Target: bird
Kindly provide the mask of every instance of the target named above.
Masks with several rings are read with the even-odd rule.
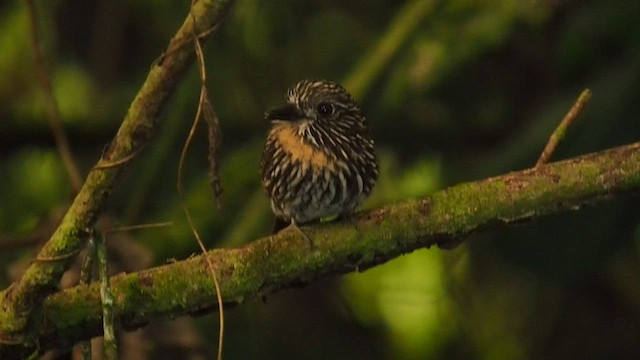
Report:
[[[285,98],[285,104],[265,112],[265,119],[271,122],[262,156],[261,167],[262,183],[269,197],[271,208],[276,218],[273,234],[290,226],[297,231],[312,245],[311,239],[298,227],[330,217],[349,218],[370,194],[378,177],[378,163],[374,148],[374,144],[366,119],[354,98],[340,85],[332,81],[307,79],[299,82],[288,89]]]

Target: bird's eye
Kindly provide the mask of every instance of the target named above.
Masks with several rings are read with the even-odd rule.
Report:
[[[317,113],[322,117],[326,117],[330,116],[334,114],[335,110],[334,106],[332,104],[325,102],[323,102],[317,105]]]

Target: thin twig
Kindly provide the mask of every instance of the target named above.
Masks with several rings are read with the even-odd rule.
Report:
[[[535,166],[537,168],[547,163],[555,151],[555,150],[564,137],[567,129],[576,119],[592,95],[592,92],[588,89],[584,89],[571,108],[558,126],[553,132],[546,145]]]
[[[67,253],[61,254],[54,256],[42,256],[39,252],[34,259],[34,261],[39,262],[57,262],[61,260],[63,260],[70,259],[74,257],[82,250],[81,247]]]
[[[203,105],[206,100],[206,72],[202,50],[200,41],[196,35],[193,39],[194,42],[196,57],[198,61],[201,81],[201,91],[197,111],[192,125],[182,150],[178,166],[177,183],[177,189],[180,200],[180,203],[186,218],[206,261],[214,283],[218,302],[219,318],[219,330],[217,359],[222,360],[222,355],[224,332],[224,313],[222,297],[220,286],[215,269],[207,253],[206,247],[197,230],[184,200],[182,179],[183,169],[187,151],[190,145],[203,112]]]
[[[42,350],[34,336],[41,325],[42,305],[59,287],[60,278],[69,267],[75,253],[85,245],[87,230],[93,228],[96,221],[125,167],[117,166],[108,168],[89,171],[85,184],[75,197],[53,234],[39,251],[37,257],[38,261],[32,261],[21,277],[8,288],[0,291],[0,358],[10,358],[9,353],[22,357]],[[195,22],[201,28],[208,29],[221,21],[228,13],[234,0],[199,0],[193,4],[188,16],[169,42],[161,62],[151,66],[147,75],[124,117],[120,126],[110,143],[108,150],[103,156],[102,162],[126,158],[147,144],[154,134],[158,117],[195,59],[192,43]]]
[[[208,140],[209,144],[208,149],[209,170],[210,184],[216,200],[217,209],[221,211],[222,205],[222,195],[223,191],[219,174],[219,168],[218,164],[219,150],[221,145],[221,141],[219,121],[217,116],[209,99],[208,92],[204,85],[201,90],[203,94],[201,98],[203,101],[201,105],[203,109],[202,114],[208,125]]]
[[[103,321],[103,335],[104,359],[109,360],[117,360],[118,356],[114,325],[114,300],[110,285],[110,281],[107,268],[107,257],[106,240],[104,234],[98,234],[96,250],[98,262],[98,270],[100,281],[100,296],[102,305]]]
[[[83,261],[81,266],[80,277],[80,284],[88,284],[91,282],[93,270],[94,265],[96,256],[96,250],[95,239],[93,234],[90,235],[87,245],[87,254]]]
[[[87,246],[87,253],[85,258],[82,264],[80,272],[80,284],[88,284],[91,282],[93,266],[94,266],[96,255],[97,257],[96,251],[94,235],[91,234],[88,241]],[[79,344],[81,355],[82,360],[91,360],[92,357],[91,340],[84,340]]]
[[[108,161],[101,158],[99,162],[93,167],[93,170],[97,170],[113,168],[121,166],[127,163],[135,158],[144,147],[143,147],[134,152],[124,157],[114,161]]]
[[[220,316],[220,320],[219,324],[220,332],[218,347],[218,360],[221,360],[223,338],[224,320],[222,298],[219,282],[218,282],[215,270],[207,253],[204,243],[195,227],[194,222],[186,205],[182,188],[182,176],[184,160],[186,156],[186,151],[192,140],[199,117],[196,117],[186,141],[179,161],[177,187],[181,206],[191,229],[203,254],[205,260],[211,273],[216,289],[216,295],[218,299],[218,305]]]
[[[119,232],[124,232],[128,231],[145,229],[156,228],[167,227],[172,225],[172,221],[166,221],[166,222],[143,224],[124,226],[112,228],[107,230],[108,233]]]
[[[31,36],[31,46],[34,58],[34,64],[40,85],[43,91],[46,110],[48,114],[49,122],[56,144],[73,189],[75,193],[79,192],[82,186],[82,179],[79,168],[72,155],[68,141],[63,128],[59,108],[52,89],[52,84],[51,80],[44,56],[39,37],[36,9],[33,0],[25,0],[28,10],[29,23]]]

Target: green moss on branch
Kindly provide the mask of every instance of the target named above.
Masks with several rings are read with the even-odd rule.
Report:
[[[27,356],[35,346],[34,341],[39,328],[42,301],[58,289],[59,280],[83,245],[87,234],[91,230],[117,179],[124,169],[124,165],[145,145],[152,134],[156,120],[163,107],[176,88],[180,80],[195,58],[192,40],[195,35],[203,33],[218,24],[233,2],[229,0],[202,0],[194,3],[182,26],[171,40],[166,50],[151,68],[146,79],[130,107],[116,135],[104,152],[102,157],[90,172],[82,188],[74,200],[59,226],[21,278],[8,289],[0,292],[0,358],[5,358],[3,350],[13,344],[22,344],[24,348],[21,355]]]
[[[457,185],[427,197],[391,204],[385,207],[357,214],[353,221],[324,224],[310,227],[304,230],[315,242],[312,250],[296,231],[284,231],[276,236],[263,238],[242,247],[208,252],[219,276],[223,300],[229,305],[264,296],[278,290],[310,282],[322,277],[363,270],[419,248],[433,246],[450,247],[463,241],[468,235],[490,227],[499,227],[553,213],[578,209],[585,204],[640,190],[640,143],[626,146],[569,160],[479,181]],[[118,321],[124,328],[135,328],[158,319],[216,309],[215,289],[202,256],[197,257],[132,274],[115,276],[111,281],[116,300],[115,309]],[[97,285],[71,288],[51,296],[45,304],[45,330],[41,334],[41,343],[44,349],[70,345],[80,340],[100,334],[100,306]]]

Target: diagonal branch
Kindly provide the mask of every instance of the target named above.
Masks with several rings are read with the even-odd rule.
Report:
[[[171,40],[166,50],[152,66],[146,79],[132,103],[115,137],[107,147],[96,165],[89,174],[83,186],[56,230],[19,281],[0,294],[0,344],[22,344],[29,343],[31,332],[37,332],[41,304],[45,297],[56,291],[60,278],[69,265],[73,257],[82,247],[87,234],[93,226],[97,217],[117,179],[124,169],[123,165],[133,158],[144,147],[151,135],[155,126],[155,122],[161,110],[175,90],[180,80],[195,58],[192,44],[193,34],[201,34],[219,23],[231,5],[232,0],[201,0],[194,3],[182,26]]]
[[[226,304],[231,305],[262,297],[278,290],[314,281],[319,278],[363,270],[417,249],[434,245],[449,248],[459,244],[469,235],[490,227],[498,228],[562,211],[578,209],[584,205],[631,193],[640,193],[640,142],[536,168],[451,187],[427,197],[400,202],[377,209],[356,214],[352,222],[329,223],[311,227],[304,230],[314,241],[315,247],[311,251],[297,232],[291,231],[261,239],[239,248],[213,250],[207,254],[219,277],[222,296]],[[216,306],[216,291],[203,257],[197,256],[186,260],[130,274],[122,274],[111,278],[115,301],[114,307],[116,320],[124,328],[133,329],[158,319],[215,310]],[[98,285],[80,285],[54,294],[45,303],[45,322],[40,337],[41,350],[69,346],[80,340],[100,335],[101,313]]]

